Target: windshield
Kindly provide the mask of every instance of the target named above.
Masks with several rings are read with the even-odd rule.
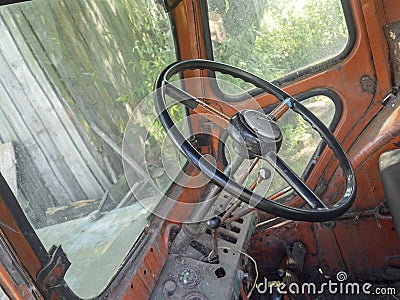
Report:
[[[139,117],[130,121],[128,155],[122,153],[125,130],[131,115],[147,117],[154,112],[151,96],[144,99],[151,91],[158,71],[175,60],[171,30],[162,6],[155,0],[90,0],[84,1],[41,0],[0,7],[0,169],[47,250],[54,245],[61,245],[72,264],[65,279],[73,291],[83,299],[98,296],[119,268],[124,258],[148,223],[150,213],[138,202],[144,198],[149,207],[155,207],[163,195],[155,190],[165,191],[171,183],[160,168],[159,145],[165,136],[160,126],[150,131]],[[125,176],[128,171],[132,184],[128,184]]]
[[[350,36],[348,26],[342,5],[347,1],[333,0],[251,0],[208,0],[209,24],[212,43],[214,60],[223,62],[241,67],[267,80],[276,80],[293,74],[296,78],[301,74],[314,72],[319,68],[328,66],[345,51],[350,42]],[[221,75],[225,80],[232,81],[229,76]],[[244,89],[248,86],[241,84]]]

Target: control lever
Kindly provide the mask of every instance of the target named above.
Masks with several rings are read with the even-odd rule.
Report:
[[[212,240],[212,258],[209,258],[210,263],[214,263],[217,264],[219,263],[218,246],[218,228],[220,227],[221,223],[221,219],[218,215],[206,221],[207,227],[211,230]]]

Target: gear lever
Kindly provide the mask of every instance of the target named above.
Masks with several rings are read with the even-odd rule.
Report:
[[[212,252],[213,256],[210,260],[211,263],[215,263],[217,264],[219,263],[218,246],[218,228],[220,227],[221,223],[221,219],[219,216],[215,216],[207,221],[207,226],[211,231],[213,246]]]

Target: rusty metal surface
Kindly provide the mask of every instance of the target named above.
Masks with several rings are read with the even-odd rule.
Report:
[[[123,266],[107,289],[100,295],[99,299],[136,299],[134,300],[148,299],[164,264],[168,255],[168,237],[171,226],[163,220],[155,218],[149,228],[150,228],[139,241],[132,250],[128,256]]]
[[[35,234],[33,229],[24,214],[15,197],[6,183],[0,173],[0,229],[5,238],[12,247],[16,255],[23,266],[32,278],[35,278],[37,274],[47,260],[47,253],[44,248],[44,247]]]
[[[361,86],[363,90],[363,91],[367,92],[373,95],[375,95],[376,91],[376,81],[375,81],[368,75],[364,75],[366,76],[362,76],[360,80]]]
[[[305,260],[305,268],[312,268],[317,265],[321,267],[326,274],[334,274],[338,271],[346,269],[350,274],[366,280],[376,280],[377,276],[382,279],[393,280],[393,278],[385,277],[385,270],[393,265],[388,262],[388,257],[396,256],[400,250],[400,242],[393,227],[393,221],[385,219],[380,219],[375,210],[385,198],[380,180],[378,161],[380,154],[386,151],[400,147],[400,98],[393,98],[362,134],[348,153],[354,167],[359,188],[354,207],[344,218],[332,222],[320,224],[290,223],[280,228],[268,229],[253,236],[252,252],[258,259],[265,272],[271,272],[279,266],[286,254],[285,247],[296,240],[302,241],[306,246],[308,255]],[[333,198],[342,183],[340,179],[340,171],[337,171],[328,185],[325,195]]]
[[[349,152],[356,174],[357,182],[359,187],[353,210],[355,214],[354,218],[348,221],[338,222],[332,232],[332,238],[324,242],[324,249],[332,249],[336,246],[340,251],[333,256],[330,250],[321,251],[328,265],[334,266],[336,261],[342,260],[344,264],[352,273],[365,276],[371,276],[371,270],[381,269],[388,265],[386,257],[394,255],[400,251],[400,243],[393,228],[392,220],[380,220],[375,216],[362,216],[362,212],[368,209],[375,209],[384,200],[384,196],[378,166],[378,161],[380,154],[386,151],[397,148],[400,141],[400,112],[399,99],[395,98],[388,102],[386,106],[379,115],[366,129]],[[334,195],[340,184],[334,177],[325,194]],[[353,243],[348,243],[349,239]]]
[[[396,86],[400,86],[400,21],[397,21],[399,22],[389,24],[384,27],[384,29],[389,47],[390,53],[390,58],[394,79],[394,85]]]
[[[380,97],[384,96],[386,91],[390,89],[391,85],[391,80],[390,67],[387,62],[389,57],[388,53],[385,48],[387,47],[384,33],[382,27],[387,24],[384,7],[382,1],[366,0],[360,0],[362,6],[363,16],[368,37],[369,46],[372,56],[371,58],[375,67],[376,77],[381,87]],[[362,69],[362,64],[356,69]]]
[[[314,225],[310,223],[293,221],[277,227],[272,227],[269,229],[254,235],[251,240],[251,246],[250,253],[257,261],[260,273],[263,276],[268,274],[271,278],[276,277],[276,273],[279,268],[285,267],[287,252],[287,248],[294,244],[295,242],[300,241],[305,245],[306,251],[304,263],[304,271],[315,267],[319,264],[317,242],[314,235]]]
[[[0,234],[0,284],[4,291],[10,299],[44,299],[41,294],[36,285],[24,268],[20,265],[20,261],[15,257],[15,254],[9,246],[2,231]]]
[[[350,158],[354,169],[355,169],[356,177],[359,188],[353,209],[357,210],[375,208],[384,198],[382,186],[380,181],[380,177],[378,165],[378,161],[380,154],[386,151],[398,148],[400,140],[400,98],[396,97],[389,101],[378,116],[374,119],[360,136],[357,141],[347,153]],[[335,190],[338,190],[342,184],[339,178],[340,170],[337,170],[329,184],[328,188],[325,193],[326,197],[333,199],[336,195]]]
[[[45,297],[45,298],[49,299],[55,297],[62,299],[79,299],[69,288],[65,282],[64,277],[70,265],[71,264],[63,251],[61,246],[55,247],[49,251],[51,256],[48,262],[41,271],[37,274],[36,282]]]
[[[400,20],[400,13],[398,9],[398,0],[382,0],[385,12],[387,23],[391,23],[396,22]]]

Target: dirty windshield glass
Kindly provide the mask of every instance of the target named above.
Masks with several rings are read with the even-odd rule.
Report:
[[[289,74],[302,69],[325,62],[341,54],[349,42],[349,34],[343,8],[340,0],[237,0],[209,0],[208,4],[209,16],[209,24],[213,49],[213,54],[215,60],[238,66],[268,80],[273,80],[284,77]],[[225,74],[222,78],[229,80]]]
[[[154,112],[152,99],[143,100],[151,91],[158,71],[175,60],[173,42],[167,16],[157,0],[102,0],[80,1],[42,0],[0,7],[0,169],[47,250],[54,245],[61,245],[71,263],[65,279],[75,293],[82,298],[95,297],[104,289],[139,236],[148,222],[150,213],[137,201],[144,198],[149,207],[157,205],[161,197],[154,189],[166,190],[171,182],[160,168],[159,145],[165,136],[159,124],[149,131],[139,118],[131,121],[129,153],[123,154],[124,131],[132,113],[149,117]],[[128,185],[125,175],[127,171],[134,184]],[[167,157],[165,163],[176,163],[172,157]],[[140,102],[142,110],[136,111]]]

